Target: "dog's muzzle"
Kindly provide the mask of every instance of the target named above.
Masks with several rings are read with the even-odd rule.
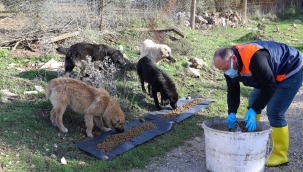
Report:
[[[175,60],[177,59],[173,58],[173,56],[169,56],[166,58],[174,63],[177,61]]]
[[[176,109],[177,107],[177,103],[175,103],[171,102],[170,104],[173,109]]]
[[[119,133],[123,133],[124,132],[124,128],[115,128],[116,132]]]

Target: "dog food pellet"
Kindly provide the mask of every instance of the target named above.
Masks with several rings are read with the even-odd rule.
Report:
[[[172,110],[169,112],[160,116],[162,118],[175,118],[181,113],[184,111],[185,111],[198,104],[198,103],[203,101],[203,98],[196,98],[185,104],[176,108],[177,109]]]
[[[239,121],[238,124],[242,132],[248,132],[247,128],[246,127],[246,122],[244,121]]]
[[[124,132],[122,133],[108,135],[104,142],[99,144],[97,144],[97,148],[102,150],[106,152],[108,152],[112,151],[113,148],[120,144],[131,140],[142,134],[144,131],[157,128],[157,126],[151,122],[146,122],[148,123],[144,123],[138,126],[132,127]]]

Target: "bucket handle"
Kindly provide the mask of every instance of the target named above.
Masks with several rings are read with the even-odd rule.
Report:
[[[265,153],[269,156],[267,156],[265,163],[267,165],[268,165],[268,161],[269,157],[272,153],[274,149],[274,139],[270,136],[272,143],[272,148],[269,154],[268,154],[270,145],[270,138],[267,145],[267,149],[268,151]]]

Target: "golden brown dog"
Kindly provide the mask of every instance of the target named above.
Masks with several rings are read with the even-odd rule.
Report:
[[[108,92],[102,88],[98,89],[88,85],[83,82],[82,81],[70,78],[57,78],[51,80],[48,84],[46,88],[46,97],[49,98],[53,106],[53,108],[50,113],[51,115],[50,119],[51,119],[53,125],[58,127],[62,132],[68,132],[67,128],[63,125],[62,118],[67,106],[70,105],[70,108],[75,111],[84,115],[85,122],[87,127],[86,132],[88,137],[93,137],[92,130],[94,125],[93,121],[95,121],[97,125],[100,129],[107,132],[110,128],[104,128],[103,119],[108,126],[109,127],[114,127],[118,133],[124,131],[125,116],[117,102],[111,98]]]

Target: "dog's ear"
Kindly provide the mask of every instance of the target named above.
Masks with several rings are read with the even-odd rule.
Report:
[[[118,53],[116,51],[111,57],[112,61],[117,62],[118,57]]]
[[[161,50],[162,55],[166,55],[167,53],[167,49],[165,47],[161,47],[160,52]]]
[[[124,57],[125,57],[124,54],[123,55],[120,51],[116,50],[118,51],[115,51],[113,55],[111,57],[112,61],[115,61],[113,62],[118,63],[124,65],[126,63]]]
[[[119,118],[117,122],[115,119],[117,118],[113,118],[111,121],[112,128],[113,127],[115,127],[118,123],[119,125],[120,120]]]
[[[164,46],[165,47],[161,47],[160,52],[161,50],[161,54],[165,57],[167,57],[171,56],[171,53],[168,47]]]

